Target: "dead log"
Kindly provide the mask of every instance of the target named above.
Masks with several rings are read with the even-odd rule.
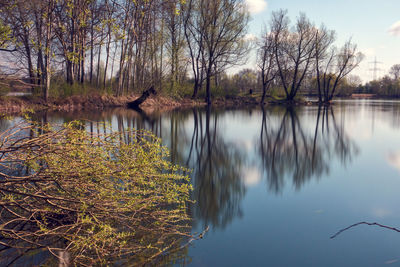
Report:
[[[131,102],[128,102],[128,108],[134,109],[138,109],[139,107],[151,94],[156,95],[157,93],[152,85],[149,89],[145,90],[139,98]]]

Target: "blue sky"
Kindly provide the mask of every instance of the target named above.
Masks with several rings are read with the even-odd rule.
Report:
[[[288,10],[291,20],[294,21],[300,12],[304,12],[310,20],[318,26],[323,23],[330,29],[335,30],[337,35],[337,40],[336,45],[341,46],[345,41],[351,37],[353,41],[357,44],[360,51],[364,53],[365,58],[358,69],[353,72],[359,76],[365,81],[372,80],[372,72],[368,70],[374,66],[368,62],[374,61],[375,57],[382,63],[377,66],[383,70],[378,73],[380,77],[387,73],[390,67],[395,64],[400,64],[400,0],[342,0],[328,1],[306,0],[244,0],[248,4],[252,19],[250,23],[249,31],[251,35],[259,36],[264,25],[268,23],[272,12],[282,8]],[[247,63],[250,68],[255,66],[254,58]]]

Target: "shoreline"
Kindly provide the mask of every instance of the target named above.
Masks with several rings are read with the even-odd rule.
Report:
[[[27,110],[40,111],[46,110],[50,111],[73,112],[71,111],[96,110],[102,110],[110,108],[126,107],[128,102],[132,101],[138,98],[138,96],[127,96],[117,97],[105,95],[92,95],[88,96],[84,95],[76,95],[62,99],[50,99],[47,103],[42,99],[38,97],[26,96],[12,96],[0,97],[0,113],[8,115],[21,113]],[[205,103],[189,99],[176,100],[169,97],[158,96],[156,97],[150,97],[140,106],[144,110],[171,109],[201,106],[205,105]]]
[[[126,103],[133,101],[139,97],[138,95],[126,96],[119,97],[104,95],[76,95],[62,99],[50,99],[47,103],[42,99],[38,97],[26,96],[12,96],[0,97],[0,113],[7,115],[22,113],[27,110],[36,111],[45,111],[43,110],[54,111],[68,112],[79,111],[88,111],[103,110],[111,108],[128,108]],[[150,96],[145,102],[141,104],[140,109],[147,112],[158,111],[165,111],[183,108],[203,107],[208,105],[205,101],[197,99],[195,100],[188,98],[176,99],[171,97],[159,96]],[[243,107],[260,105],[258,98],[250,96],[237,96],[225,98],[217,98],[212,101],[212,107]]]
[[[104,110],[110,108],[127,108],[127,103],[140,97],[136,95],[118,97],[106,95],[75,95],[64,99],[50,99],[47,103],[42,99],[38,97],[26,96],[10,96],[0,97],[0,113],[6,115],[19,114],[27,110],[36,111],[42,111],[46,110],[51,111],[69,112],[78,111],[89,111]],[[159,96],[151,96],[139,107],[144,111],[148,112],[159,111],[168,111],[176,109],[185,108],[202,107],[207,106],[206,102],[198,99],[194,100],[190,98],[175,99],[171,97]],[[241,107],[249,107],[260,106],[260,97],[256,96],[231,96],[227,97],[218,97],[214,99],[211,105],[213,107],[222,107],[226,108]],[[290,103],[280,100],[270,98],[265,101],[264,106],[272,106],[276,105],[283,106],[302,106],[319,105],[318,101],[304,100],[297,100]],[[340,100],[347,99],[361,99],[351,97],[347,98],[339,97]],[[378,98],[367,98],[370,99],[380,99]],[[328,105],[323,103],[320,105]]]

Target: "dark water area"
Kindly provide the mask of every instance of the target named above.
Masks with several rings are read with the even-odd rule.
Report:
[[[105,125],[122,132],[131,128],[140,128],[149,130],[162,138],[164,144],[170,148],[170,161],[192,169],[191,177],[194,188],[192,195],[194,202],[189,211],[193,219],[193,233],[210,228],[203,238],[192,243],[186,251],[186,258],[175,265],[205,266],[400,266],[400,233],[377,226],[360,225],[343,232],[334,238],[329,238],[342,229],[362,221],[378,223],[400,229],[400,101],[361,100],[336,102],[331,108],[321,108],[310,106],[291,108],[273,107],[233,110],[215,109],[197,109],[148,114],[122,109],[90,113],[51,113],[34,115],[35,119],[52,123],[59,123],[79,119],[83,120],[88,131],[98,133],[110,131]],[[15,121],[0,121],[0,131],[10,127]],[[121,134],[121,138],[129,143],[129,135]]]

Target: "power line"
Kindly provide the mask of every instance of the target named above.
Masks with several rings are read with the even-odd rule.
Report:
[[[377,61],[377,59],[375,56],[375,60],[372,62],[368,62],[371,64],[373,64],[373,68],[372,69],[368,69],[373,72],[373,80],[376,80],[377,78],[377,72],[383,70],[380,68],[378,68],[378,64],[383,64],[383,62],[381,62]]]

